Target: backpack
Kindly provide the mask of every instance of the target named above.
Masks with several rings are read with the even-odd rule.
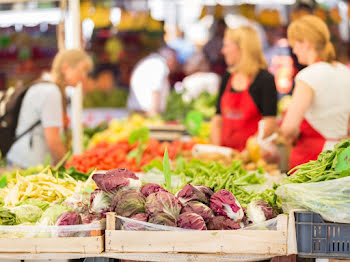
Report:
[[[39,120],[34,123],[26,130],[22,133],[16,137],[16,130],[20,111],[23,99],[26,93],[33,84],[26,86],[23,85],[15,87],[11,87],[6,90],[0,91],[0,149],[2,156],[5,156],[8,152],[13,144],[19,139],[39,125],[41,121]]]

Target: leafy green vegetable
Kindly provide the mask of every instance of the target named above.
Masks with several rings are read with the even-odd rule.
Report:
[[[38,222],[42,225],[54,225],[55,222],[58,216],[63,213],[71,210],[67,207],[62,205],[53,205],[45,210],[41,217],[40,221]]]
[[[136,160],[137,165],[139,165],[141,161],[143,154],[144,150],[147,148],[147,144],[146,144],[149,139],[150,133],[149,129],[146,127],[142,127],[133,131],[129,136],[128,141],[130,145],[134,145],[137,141],[138,143],[138,144],[136,148],[132,150],[128,153],[128,158],[135,158]]]
[[[195,99],[193,105],[193,109],[199,112],[206,118],[210,118],[214,115],[216,110],[216,106],[217,98],[218,98],[217,94],[211,94],[207,92],[204,92],[200,94],[198,98]]]
[[[145,143],[149,140],[150,132],[148,128],[146,127],[143,127],[136,129],[130,133],[129,138],[128,136],[128,141],[130,145],[134,145],[135,143],[139,141],[140,142]]]
[[[18,224],[18,221],[16,215],[8,209],[6,208],[0,207],[0,225],[14,225]]]
[[[320,214],[325,220],[340,223],[350,223],[350,177],[343,177],[345,178],[336,179],[314,183],[305,183],[299,184],[293,183],[282,185],[275,192],[282,201],[283,211],[288,212],[293,209],[303,208]]]
[[[167,105],[165,110],[163,114],[162,113],[162,118],[167,121],[184,121],[187,114],[193,107],[192,102],[188,103],[184,102],[182,98],[182,94],[178,93],[174,90],[169,95],[167,99]]]
[[[184,121],[187,114],[192,110],[198,111],[207,119],[211,118],[215,113],[216,108],[217,94],[210,94],[206,92],[201,93],[197,98],[192,100],[193,101],[185,102],[182,97],[184,95],[173,90],[168,97],[167,101],[167,105],[165,110],[162,116],[166,121]]]
[[[157,170],[163,171],[163,163],[160,161],[156,159],[154,159],[150,161],[150,163],[142,167],[142,170],[147,173],[148,172],[152,169],[155,168],[159,169]]]
[[[38,207],[42,210],[45,211],[49,206],[50,205],[49,202],[40,199],[34,198],[29,198],[25,200],[16,205],[17,206],[26,205],[30,205]]]
[[[30,223],[34,223],[38,221],[41,217],[43,213],[42,209],[39,208],[39,207],[31,205],[22,205],[12,208],[11,210],[17,217],[19,223],[26,223],[26,222]]]
[[[165,179],[166,189],[169,190],[171,189],[171,171],[170,162],[168,154],[168,151],[166,147],[164,154],[163,161],[163,171]]]
[[[126,103],[128,94],[128,91],[124,89],[120,88],[113,88],[113,89],[107,92],[98,89],[88,92],[84,97],[83,104],[84,108],[98,108],[102,107],[106,108],[111,107],[109,108],[122,107],[126,107]]]
[[[63,164],[67,161],[70,156],[71,156],[72,152],[70,149],[57,164],[57,165],[53,168],[58,169],[62,166],[63,166]]]
[[[338,162],[338,156],[346,149],[350,146],[350,139],[346,139],[348,140],[343,140],[337,144],[335,146],[333,151],[329,150],[323,152],[318,156],[317,160],[306,163],[298,166],[290,170],[288,174],[293,174],[284,180],[282,184],[295,183],[305,183],[326,181],[340,178],[350,176],[350,170],[339,171],[335,170]]]
[[[267,189],[263,191],[255,192],[249,192],[244,189],[244,186],[251,185],[260,185],[265,183],[266,179],[264,175],[257,172],[249,172],[244,169],[240,161],[233,161],[231,166],[227,167],[217,162],[204,162],[195,159],[187,163],[180,159],[176,169],[173,173],[181,176],[183,186],[187,184],[208,186],[216,191],[222,189],[226,189],[233,193],[244,208],[252,199],[260,200],[264,200],[273,207],[276,207],[277,200],[273,189]],[[162,171],[163,167],[161,161],[154,160],[143,169],[147,172],[153,168],[157,168]],[[169,191],[175,192],[178,190],[173,188]]]
[[[0,188],[2,188],[6,187],[6,186],[8,182],[7,181],[7,177],[6,176],[2,176],[0,179]]]

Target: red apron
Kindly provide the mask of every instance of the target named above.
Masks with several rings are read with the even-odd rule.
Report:
[[[241,151],[245,148],[247,139],[256,133],[258,129],[258,123],[262,118],[262,116],[251,96],[249,93],[249,86],[245,91],[239,92],[231,92],[231,83],[233,76],[232,74],[227,84],[226,88],[222,96],[220,105],[222,117],[223,122],[222,123],[221,142],[222,146],[230,147]]]
[[[300,125],[300,136],[292,150],[290,156],[290,168],[294,168],[296,166],[307,162],[311,160],[316,160],[318,156],[323,150],[326,140],[323,136],[310,125],[305,118]]]

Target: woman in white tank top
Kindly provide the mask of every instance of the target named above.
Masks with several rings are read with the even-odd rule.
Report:
[[[315,16],[311,15],[306,15],[290,24],[288,30],[288,39],[300,63],[308,66],[299,72],[296,77],[296,83],[292,101],[281,127],[281,132],[288,141],[295,144],[292,150],[290,158],[290,167],[292,168],[298,165],[312,160],[316,160],[318,155],[323,151],[328,149],[332,149],[335,143],[348,136],[348,132],[350,109],[350,70],[344,65],[335,61],[335,53],[334,48],[330,40],[330,34],[326,25],[322,20]]]

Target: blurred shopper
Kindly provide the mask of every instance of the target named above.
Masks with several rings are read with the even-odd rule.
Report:
[[[166,99],[170,90],[170,86],[168,77],[170,72],[176,70],[177,65],[176,52],[172,49],[168,47],[162,47],[158,53],[154,53],[148,56],[137,63],[132,73],[130,83],[130,91],[127,104],[129,111],[141,112],[151,116],[164,111],[166,104]]]
[[[307,15],[290,24],[288,31],[288,39],[300,63],[307,66],[296,75],[296,85],[293,94],[292,102],[288,110],[280,130],[289,143],[294,143],[290,158],[290,167],[292,168],[298,165],[312,160],[316,160],[318,155],[324,150],[330,149],[339,141],[348,135],[348,125],[350,113],[350,105],[349,101],[350,93],[350,70],[344,65],[335,60],[335,51],[330,39],[330,34],[326,24],[318,17],[311,15]]]
[[[220,74],[224,73],[226,68],[225,60],[222,53],[221,52],[223,45],[223,41],[224,35],[226,28],[226,24],[224,19],[221,19],[214,21],[213,27],[212,31],[213,31],[212,35],[208,42],[204,45],[203,50],[203,52],[209,61],[210,65],[210,70],[213,72]]]
[[[210,66],[208,61],[202,52],[198,52],[192,56],[187,62],[184,66],[184,71],[187,76],[183,79],[182,84],[184,88],[184,93],[183,97],[186,101],[190,101],[197,98],[201,93],[206,92],[212,94],[216,94],[218,91],[220,83],[220,79],[219,75],[210,71]]]
[[[168,43],[169,47],[175,50],[177,54],[177,59],[179,63],[179,64],[183,64],[188,61],[188,60],[195,52],[195,47],[193,43],[192,43],[184,37],[184,34],[178,27],[177,32],[177,36],[173,40]]]
[[[212,119],[211,139],[214,144],[231,147],[241,151],[245,148],[246,142],[248,138],[255,135],[258,130],[258,122],[265,119],[264,137],[270,136],[274,132],[276,127],[277,99],[277,95],[274,78],[267,70],[267,63],[263,55],[261,44],[257,32],[251,27],[243,26],[235,29],[230,29],[226,30],[222,49],[229,72],[223,74],[219,95],[216,114]]]
[[[50,73],[43,75],[42,79],[33,84],[26,93],[21,106],[16,132],[17,137],[26,132],[28,132],[13,144],[8,153],[7,158],[10,164],[25,168],[43,163],[48,155],[50,155],[53,163],[57,163],[66,153],[67,149],[62,139],[65,122],[67,118],[66,111],[67,99],[66,101],[65,90],[67,86],[75,86],[80,82],[84,80],[92,67],[92,61],[88,55],[83,51],[79,50],[65,50],[59,52],[54,59]]]

